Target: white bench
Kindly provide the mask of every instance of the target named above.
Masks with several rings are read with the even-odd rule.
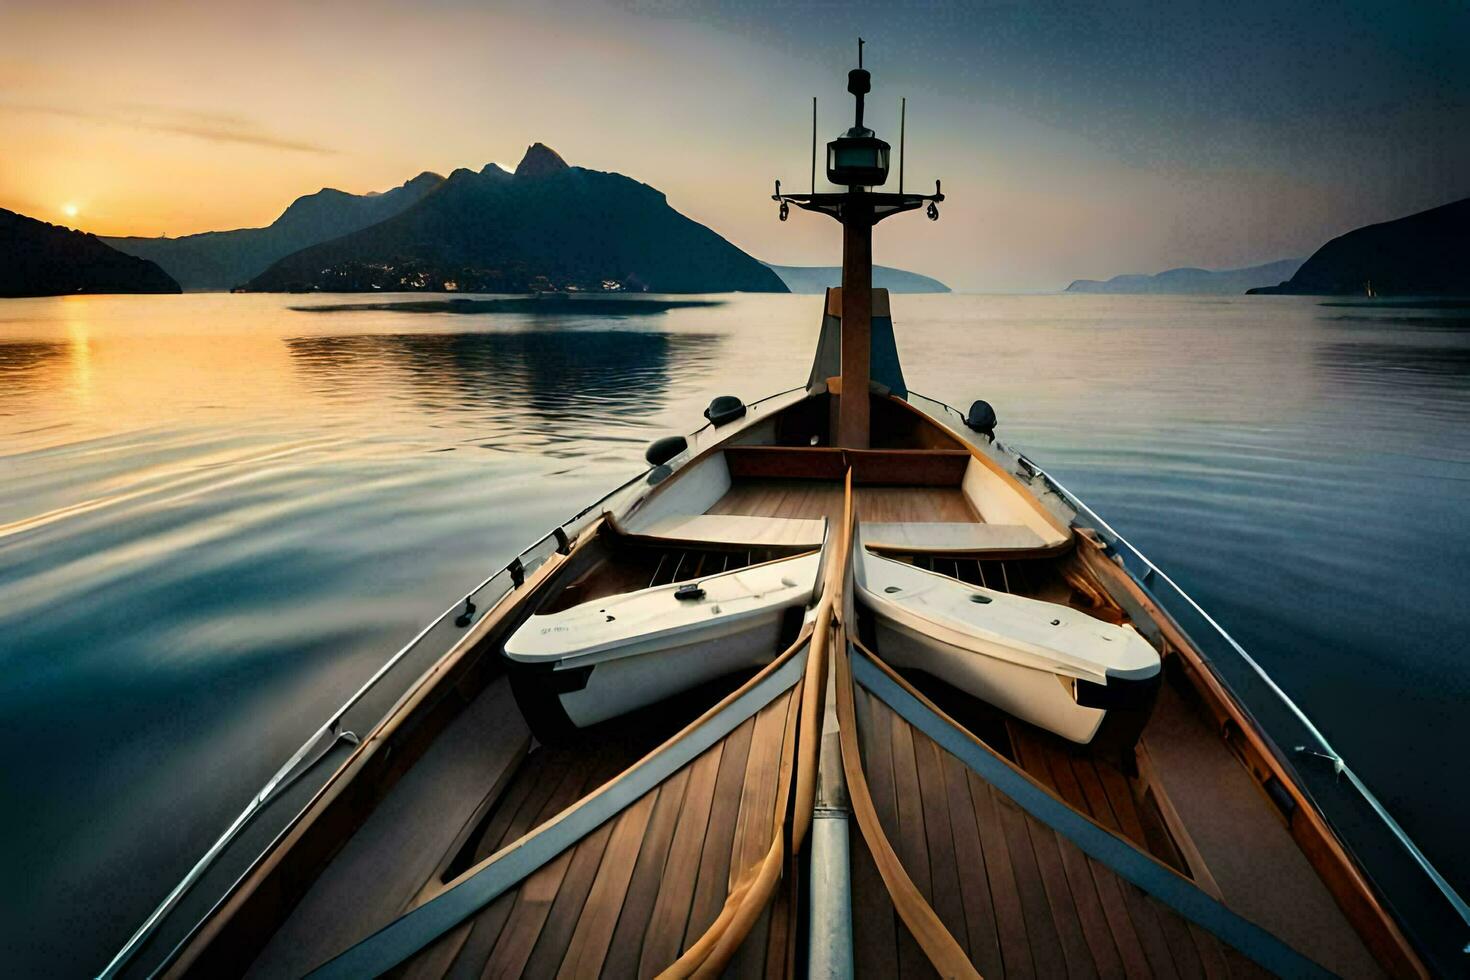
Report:
[[[864,540],[869,547],[880,549],[927,551],[955,551],[1028,550],[1046,547],[1049,543],[1028,526],[1017,524],[989,524],[961,522],[863,523]]]
[[[796,519],[734,515],[707,515],[670,514],[650,521],[635,521],[628,526],[629,533],[685,541],[721,544],[790,545],[816,548],[821,546],[824,538],[825,521],[818,519]]]

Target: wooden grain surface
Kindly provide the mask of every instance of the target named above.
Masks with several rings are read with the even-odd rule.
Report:
[[[920,892],[984,977],[1199,977],[1262,976],[1264,971],[1119,876],[1024,810],[861,687],[855,693],[868,786],[885,833]],[[1147,847],[1138,801],[1101,768],[1081,766],[1022,734],[1023,754],[1045,777],[1043,783],[1101,824]],[[867,892],[881,886],[858,853],[854,858],[854,918],[862,924],[861,949],[874,964],[894,964],[895,975],[923,974],[925,966],[906,955],[903,923],[892,919],[892,905]]]
[[[706,931],[724,905],[732,884],[769,848],[779,821],[781,758],[795,719],[795,690],[785,692],[641,798],[479,912],[471,920],[397,970],[399,976],[592,977],[654,976]],[[491,815],[475,852],[492,853],[532,831],[627,766],[626,751],[611,740],[601,751],[542,749],[532,755]],[[761,972],[771,958],[772,912],[766,913],[752,932],[753,952],[737,960],[742,973]],[[778,933],[783,947],[773,961],[783,965],[786,930]]]

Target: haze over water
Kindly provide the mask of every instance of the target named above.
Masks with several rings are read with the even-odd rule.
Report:
[[[658,435],[695,429],[710,397],[731,392],[749,400],[805,382],[821,301],[803,296],[719,296],[722,305],[627,317],[295,312],[289,306],[342,298],[188,295],[167,297],[73,297],[0,303],[0,755],[0,862],[5,882],[0,957],[19,976],[97,971],[276,767],[361,681],[427,621],[547,529],[641,469],[643,446]],[[1461,844],[1469,684],[1465,497],[1470,474],[1470,319],[1466,312],[1299,298],[894,296],[899,343],[910,388],[963,408],[980,396],[996,405],[1002,438],[1049,469],[1200,599],[1298,701],[1462,891],[1470,887],[1470,856]]]

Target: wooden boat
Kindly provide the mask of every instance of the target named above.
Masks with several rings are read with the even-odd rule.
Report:
[[[835,214],[844,224],[844,287],[828,291],[809,383],[752,404],[717,398],[702,429],[651,445],[648,471],[552,532],[460,601],[392,660],[281,771],[104,972],[105,976],[711,976],[1421,976],[1463,968],[1464,904],[1336,754],[1245,654],[1144,557],[1032,462],[994,439],[995,415],[982,401],[965,416],[907,391],[885,291],[870,288],[870,227],[883,217],[943,200],[940,194],[881,194],[888,148],[861,125],[867,72],[851,73],[858,122],[829,152],[829,177],[848,191],[776,196],[782,205]],[[1241,676],[1274,693],[1247,706]],[[393,701],[384,692],[409,669],[421,671]],[[1276,735],[1259,718],[1287,718]]]

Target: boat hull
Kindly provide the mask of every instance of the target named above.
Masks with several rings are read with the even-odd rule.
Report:
[[[733,623],[713,622],[708,628],[682,632],[634,655],[581,666],[562,667],[505,660],[516,699],[533,732],[543,741],[560,741],[575,731],[631,713],[728,676],[743,674],[770,664],[779,651],[790,613],[780,609]]]
[[[993,657],[949,643],[943,639],[876,613],[874,619],[876,637],[885,661],[896,668],[924,672],[1023,721],[1055,733],[1077,744],[1132,744],[1147,719],[1161,680],[1158,674],[1140,679],[1108,678],[1106,706],[1089,706],[1079,700],[1075,678]]]

